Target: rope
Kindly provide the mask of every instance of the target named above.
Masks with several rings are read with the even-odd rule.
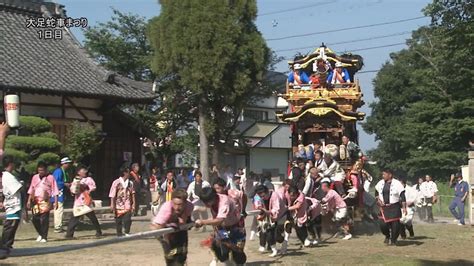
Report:
[[[192,228],[195,224],[193,222],[181,226],[178,228],[166,228],[155,230],[140,232],[126,236],[114,238],[101,239],[99,240],[87,243],[75,244],[62,245],[53,247],[48,247],[40,248],[36,247],[30,248],[20,248],[11,250],[9,257],[18,257],[29,256],[42,255],[63,252],[71,251],[81,249],[96,247],[104,245],[114,244],[129,241],[150,237],[156,237]],[[261,212],[258,210],[254,210],[247,213],[248,216],[254,216],[259,214]]]

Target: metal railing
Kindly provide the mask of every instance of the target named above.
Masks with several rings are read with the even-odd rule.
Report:
[[[449,209],[449,205],[450,205],[455,196],[449,195],[437,195],[437,202],[433,204],[433,211],[436,219],[436,216],[441,217],[450,218],[453,216],[452,215]],[[468,218],[470,204],[466,198],[465,205],[465,218]]]
[[[286,94],[288,94],[292,91],[321,91],[331,89],[331,90],[338,89],[339,89],[343,90],[361,88],[359,86],[359,81],[357,80],[354,82],[350,83],[346,83],[336,84],[328,86],[328,84],[324,84],[327,86],[312,84],[304,84],[294,85],[295,84],[290,85],[287,81],[286,84]]]

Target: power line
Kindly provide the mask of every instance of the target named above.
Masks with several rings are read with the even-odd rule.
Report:
[[[266,39],[266,41],[274,41],[288,39],[302,37],[310,36],[320,34],[330,33],[344,31],[357,29],[373,27],[387,25],[399,23],[416,20],[421,19],[426,17],[424,16],[418,16],[420,17],[416,17],[407,19],[392,21],[380,23],[364,25],[351,27],[336,29],[323,31],[308,33],[295,35],[291,35],[282,37]]]
[[[404,31],[406,32],[401,32],[388,35],[377,36],[366,38],[361,39],[357,39],[346,41],[331,43],[325,44],[328,46],[334,46],[342,44],[358,42],[366,41],[371,40],[381,39],[395,36],[399,36],[411,33],[411,31]],[[294,48],[285,49],[275,50],[275,52],[281,52],[292,51],[297,50],[314,48],[316,45],[314,46],[308,46],[304,47]]]
[[[378,72],[381,70],[379,69],[377,70],[368,70],[357,72],[356,71],[357,74],[372,73]]]
[[[378,46],[366,47],[364,48],[352,49],[349,51],[343,51],[345,52],[340,51],[334,52],[339,54],[340,53],[351,52],[362,51],[376,49],[382,48],[395,46],[402,45],[406,45],[405,41],[400,43],[396,43],[384,45]],[[282,59],[287,60],[291,60],[294,58],[289,57],[285,57]]]
[[[283,13],[296,11],[300,9],[304,9],[312,7],[319,6],[336,3],[335,1],[333,2],[321,2],[309,5],[297,7],[295,8],[281,10],[268,12],[266,13],[258,14],[258,17],[266,16],[270,15]]]
[[[342,13],[347,11],[350,12],[354,12],[354,10],[362,8],[367,9],[367,8],[375,5],[379,5],[383,3],[382,0],[373,0],[377,2],[364,3],[366,4],[361,3],[351,6],[350,5],[348,9],[337,10],[339,9],[332,10],[334,9],[323,9],[325,15],[332,13],[336,13],[337,15],[341,15]],[[277,18],[279,19],[274,21],[278,22],[287,21],[297,22],[297,20],[302,17],[300,16],[286,16],[283,20],[281,16]],[[288,9],[284,11],[292,12],[295,9]],[[310,12],[308,16],[312,16],[312,12]],[[331,3],[335,3],[338,1],[336,0],[335,0]],[[320,6],[324,3],[320,3],[322,4],[317,4]],[[322,9],[318,9],[319,12]],[[319,18],[322,15],[318,15]],[[280,12],[278,13],[282,13],[284,12]],[[259,16],[258,13],[257,16]]]
[[[397,43],[385,45],[370,47],[365,48],[355,49],[350,50],[350,52],[362,51],[367,50],[377,49],[382,48],[395,46],[402,45],[406,45],[406,43],[404,42],[399,42],[401,43]]]

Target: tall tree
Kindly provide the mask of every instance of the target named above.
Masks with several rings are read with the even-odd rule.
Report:
[[[86,38],[84,44],[86,49],[97,61],[108,69],[135,80],[153,80],[153,76],[150,70],[151,54],[151,48],[145,34],[147,23],[146,18],[132,14],[126,14],[112,8],[113,14],[111,20],[104,23],[100,23],[96,26],[87,28],[84,33]]]
[[[147,136],[150,141],[150,147],[155,161],[162,162],[165,168],[171,167],[171,157],[179,153],[193,154],[196,158],[195,150],[197,147],[197,132],[194,124],[195,120],[195,108],[190,107],[185,98],[180,95],[172,94],[167,96],[167,92],[174,92],[175,90],[169,89],[167,90],[160,90],[155,105],[151,105],[141,109],[135,109],[133,113],[138,119],[140,125],[148,132]]]
[[[220,138],[218,129],[227,127],[226,121],[236,122],[235,116],[252,97],[262,92],[258,82],[262,81],[270,59],[270,52],[264,40],[255,25],[257,10],[255,1],[237,0],[232,1],[212,0],[185,0],[181,1],[161,0],[161,14],[150,23],[149,35],[154,51],[152,68],[164,89],[173,87],[175,95],[185,97],[188,102],[198,107],[198,114],[200,149],[200,163],[204,178],[208,178],[209,148],[209,137],[217,136],[214,140]],[[179,86],[166,86],[167,83],[175,83]]]
[[[217,97],[210,105],[213,108],[211,113],[213,118],[212,123],[214,129],[214,133],[211,137],[213,146],[212,155],[212,163],[220,165],[222,161],[224,148],[228,147],[233,148],[234,146],[235,130],[237,126],[241,115],[244,108],[256,102],[261,99],[269,96],[273,93],[275,93],[276,87],[280,87],[282,84],[275,84],[265,75],[262,79],[256,80],[248,86],[237,92],[233,93],[232,97],[228,97],[228,90],[224,89],[222,92],[221,97]],[[274,70],[274,66],[284,59],[271,52],[270,62],[261,62],[264,63],[268,63],[267,68],[270,70]],[[231,86],[233,83],[229,83]]]
[[[474,25],[472,21],[473,2],[466,1],[435,1],[424,9],[425,15],[432,17],[432,23],[415,31],[408,43],[409,48],[391,55],[391,61],[385,64],[374,80],[374,92],[379,101],[372,104],[372,113],[363,128],[370,133],[375,133],[380,142],[379,146],[371,152],[382,167],[390,167],[413,178],[422,174],[429,174],[441,178],[445,178],[458,169],[460,165],[465,164],[468,141],[474,137],[474,77]]]
[[[126,14],[112,8],[113,14],[111,20],[85,30],[85,47],[91,56],[106,68],[133,79],[144,81],[152,81],[155,77],[151,71],[151,56],[153,52],[148,40],[146,33],[148,22],[145,18],[135,14],[128,13]],[[194,153],[194,149],[197,145],[195,138],[196,134],[191,127],[196,118],[191,106],[184,101],[184,94],[180,94],[180,90],[170,88],[157,91],[157,98],[153,104],[141,106],[137,105],[129,106],[121,106],[121,110],[135,118],[133,126],[141,129],[147,136],[153,160],[163,162],[163,167],[169,167],[170,158],[175,154],[185,151],[189,153]],[[177,132],[185,130],[189,134],[176,134]],[[166,83],[165,86],[175,86],[177,83]]]

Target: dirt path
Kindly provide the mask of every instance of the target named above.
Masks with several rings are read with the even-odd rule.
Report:
[[[415,229],[416,239],[403,241],[399,247],[388,247],[382,244],[383,238],[381,234],[367,235],[360,235],[348,241],[336,239],[329,239],[318,247],[301,249],[297,240],[293,237],[290,242],[289,252],[287,256],[274,259],[258,252],[258,241],[247,241],[246,252],[248,256],[248,265],[276,265],[357,264],[430,265],[442,264],[463,265],[474,265],[474,229],[470,226],[461,227],[449,224],[416,224]],[[164,265],[161,247],[156,239],[150,238],[86,249],[45,255],[21,257],[13,257],[6,260],[2,264],[71,265]],[[89,225],[81,225],[76,234],[77,240],[63,240],[62,236],[50,231],[50,238],[48,243],[42,244],[35,242],[36,235],[31,224],[22,224],[19,230],[15,244],[15,248],[40,248],[89,242],[95,240],[93,228]],[[199,242],[208,236],[209,232],[197,232],[191,229],[188,259],[188,265],[208,265],[212,258],[210,251],[206,248],[200,247]],[[149,217],[135,219],[132,228],[132,232],[148,231]],[[111,221],[101,221],[107,239],[114,237],[115,224]]]

